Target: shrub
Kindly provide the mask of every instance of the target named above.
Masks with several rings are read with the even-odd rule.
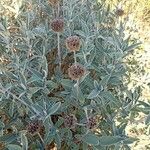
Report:
[[[138,46],[138,43],[129,39],[125,39],[124,32],[124,23],[120,21],[120,26],[116,28],[119,16],[110,11],[109,7],[102,2],[87,0],[80,1],[76,0],[66,0],[57,2],[49,0],[45,1],[32,1],[28,2],[24,1],[20,9],[18,16],[2,16],[0,27],[1,70],[0,75],[0,94],[1,98],[0,103],[1,113],[0,132],[0,140],[2,145],[7,149],[51,149],[56,146],[59,149],[75,149],[73,150],[82,149],[110,149],[129,148],[128,144],[133,143],[136,139],[130,138],[125,132],[126,125],[137,113],[138,101],[140,94],[139,88],[133,92],[127,90],[127,86],[123,84],[123,76],[126,75],[126,67],[122,60],[131,50]],[[61,21],[56,19],[60,17]]]

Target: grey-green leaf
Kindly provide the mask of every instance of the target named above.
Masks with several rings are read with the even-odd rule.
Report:
[[[18,145],[13,144],[9,144],[8,146],[7,144],[7,148],[10,150],[22,150],[22,148]]]
[[[99,145],[99,137],[94,134],[87,134],[82,138],[82,142],[83,141],[89,144],[94,145]]]
[[[87,98],[90,99],[96,98],[99,94],[100,92],[100,90],[93,89],[95,90],[92,90],[90,94],[89,94]]]
[[[107,145],[105,146],[109,145],[113,145],[123,140],[124,140],[124,138],[119,136],[103,136],[99,138],[99,142],[101,142],[98,144],[103,145]]]
[[[10,134],[12,135],[4,135],[0,137],[0,141],[7,143],[11,143],[12,142],[18,138],[18,135],[14,134]]]
[[[122,142],[125,144],[131,144],[139,139],[136,138],[130,137],[126,139]]]
[[[23,149],[24,150],[28,150],[28,140],[25,134],[23,133],[21,133],[21,141]]]
[[[147,125],[150,124],[150,113],[149,113],[145,121],[146,126]]]
[[[50,118],[50,115],[54,114],[60,107],[61,106],[61,102],[58,102],[52,106],[49,111],[48,115],[46,116],[45,121],[49,116]]]

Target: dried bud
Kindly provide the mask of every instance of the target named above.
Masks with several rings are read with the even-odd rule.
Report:
[[[96,117],[90,117],[87,122],[86,124],[87,128],[92,129],[96,127],[97,125],[97,121]]]
[[[66,39],[66,46],[67,48],[70,52],[75,51],[79,51],[80,47],[80,41],[79,37],[75,35],[76,36],[71,36]]]
[[[73,64],[68,70],[69,77],[73,80],[77,80],[81,78],[83,75],[84,77],[85,71],[85,69],[82,65],[78,64]]]
[[[54,141],[46,145],[44,150],[56,150],[57,148],[56,149],[56,144],[54,142]]]
[[[57,18],[53,20],[52,19],[51,26],[52,30],[56,32],[62,32],[64,28],[64,20],[62,19]]]
[[[121,16],[125,15],[124,14],[124,10],[122,9],[117,9],[116,11],[116,15]]]
[[[49,0],[50,5],[54,6],[58,5],[59,1],[60,0]]]
[[[40,129],[40,122],[37,120],[33,120],[35,121],[30,122],[27,127],[27,131],[31,134],[33,135],[37,133]]]
[[[70,114],[72,115],[66,115],[64,118],[64,123],[65,127],[67,127],[71,129],[74,129],[76,127],[77,119],[75,116],[76,115]]]
[[[81,142],[80,140],[74,137],[73,140],[75,144],[79,145]]]

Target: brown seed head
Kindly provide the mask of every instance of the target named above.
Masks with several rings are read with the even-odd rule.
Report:
[[[80,47],[80,41],[79,37],[75,35],[76,36],[71,36],[66,39],[66,46],[67,48],[70,52],[75,51],[79,51]]]
[[[59,2],[59,0],[49,0],[49,4],[53,6],[56,6]]]
[[[30,122],[27,127],[27,131],[31,134],[33,135],[37,133],[40,129],[40,122],[37,120],[33,120],[35,121]]]
[[[90,117],[88,120],[87,125],[86,123],[87,128],[92,129],[96,127],[97,125],[97,119],[94,117]]]
[[[124,14],[124,10],[122,9],[118,9],[117,8],[116,13],[118,16],[123,16]]]
[[[74,143],[78,145],[82,142],[78,139],[74,137],[73,140]]]
[[[64,123],[65,127],[72,129],[74,129],[76,127],[77,119],[75,116],[76,115],[70,114],[72,115],[66,115],[64,118]]]
[[[51,25],[51,29],[56,32],[62,32],[64,28],[64,20],[59,18],[55,18],[57,19],[52,20]]]
[[[83,75],[84,77],[85,71],[85,69],[82,65],[78,64],[73,64],[68,70],[68,74],[71,79],[73,80],[77,80],[81,78]]]

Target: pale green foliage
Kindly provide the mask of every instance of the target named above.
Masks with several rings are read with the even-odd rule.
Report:
[[[117,16],[102,2],[97,3],[95,0],[85,0],[83,1],[73,0],[61,2],[60,12],[60,16],[64,18],[65,23],[64,32],[60,34],[60,42],[61,54],[64,66],[68,66],[72,64],[72,60],[68,61],[72,56],[66,48],[64,42],[67,37],[71,35],[78,35],[81,40],[81,46],[80,50],[76,55],[78,63],[82,64],[87,70],[85,75],[79,80],[78,87],[76,82],[71,80],[66,72],[67,68],[64,72],[59,70],[58,60],[57,55],[51,58],[49,55],[57,50],[57,41],[56,34],[51,30],[49,25],[55,14],[53,8],[49,5],[48,1],[38,1],[34,0],[29,2],[23,2],[23,6],[20,9],[20,13],[14,21],[4,16],[1,17],[0,32],[0,53],[7,61],[1,62],[0,81],[0,93],[1,97],[0,102],[1,113],[7,115],[7,120],[2,118],[0,124],[0,140],[6,143],[6,149],[42,149],[47,148],[48,144],[55,143],[58,149],[75,149],[83,149],[87,150],[89,147],[93,149],[112,149],[129,148],[128,144],[132,143],[136,140],[127,136],[125,130],[128,120],[129,115],[133,117],[140,110],[139,105],[145,105],[138,102],[140,94],[140,90],[138,87],[133,93],[127,90],[127,88],[123,83],[123,76],[126,75],[126,68],[122,60],[129,52],[139,45],[136,41],[131,41],[129,38],[125,39],[124,33],[125,25],[122,21],[117,29],[115,25],[119,21]],[[37,135],[33,136],[26,132],[26,125],[33,119],[38,119],[41,123],[42,130]],[[77,121],[73,126],[75,128],[69,128],[64,125],[66,115],[75,117],[67,120],[70,123]],[[11,128],[11,133],[7,134],[6,130]],[[13,29],[19,29],[14,31]],[[115,121],[119,121],[119,124]]]

